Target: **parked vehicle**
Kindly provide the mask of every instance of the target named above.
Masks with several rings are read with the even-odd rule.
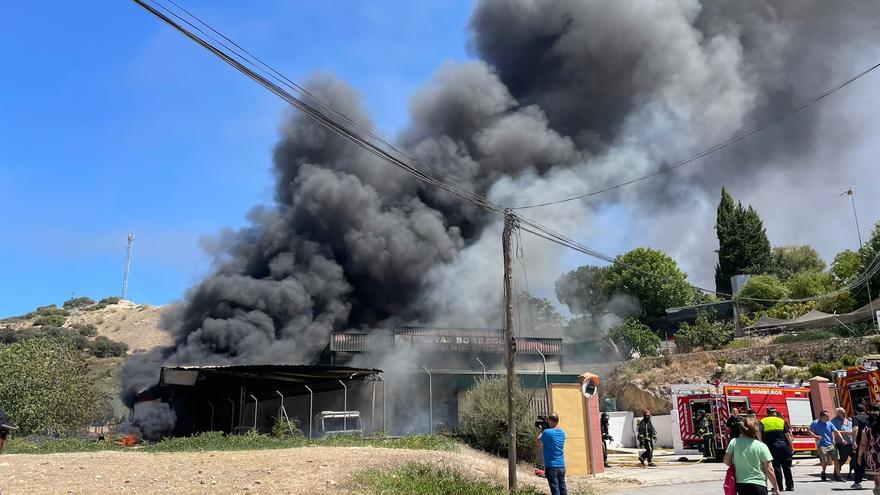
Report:
[[[316,425],[318,434],[322,436],[327,435],[362,435],[361,419],[359,411],[323,411],[316,415]]]
[[[696,418],[699,411],[704,411],[710,419],[714,435],[712,440],[719,457],[723,455],[730,441],[730,434],[726,426],[727,421],[734,409],[739,409],[743,415],[749,409],[754,409],[759,420],[767,416],[767,409],[773,407],[778,411],[790,426],[794,442],[794,452],[813,452],[816,448],[815,440],[808,433],[810,424],[813,420],[812,405],[809,388],[790,385],[751,382],[742,383],[711,385],[672,385],[673,400],[683,449],[702,449],[703,437],[697,434]]]

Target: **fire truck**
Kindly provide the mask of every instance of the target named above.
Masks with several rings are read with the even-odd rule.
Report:
[[[754,409],[759,420],[767,416],[767,409],[773,407],[778,411],[790,426],[793,439],[794,452],[814,452],[817,446],[808,431],[813,418],[812,407],[809,388],[783,384],[750,382],[712,385],[672,385],[673,407],[673,423],[677,422],[680,438],[673,439],[677,452],[702,449],[703,439],[697,432],[696,418],[699,411],[703,411],[708,415],[714,433],[713,438],[716,452],[722,457],[730,439],[726,423],[732,411],[738,408],[743,415],[749,409]]]
[[[880,401],[880,356],[866,356],[859,365],[836,371],[834,375],[839,405],[845,409],[849,415],[854,415],[853,406],[860,403],[876,403]]]

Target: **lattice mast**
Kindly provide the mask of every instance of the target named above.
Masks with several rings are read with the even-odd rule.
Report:
[[[127,297],[128,284],[129,278],[129,274],[131,265],[132,247],[134,236],[132,233],[129,233],[127,237],[127,249],[125,263],[121,297],[124,301]]]

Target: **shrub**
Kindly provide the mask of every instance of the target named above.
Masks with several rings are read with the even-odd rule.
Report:
[[[112,297],[107,297],[100,300],[99,303],[100,304],[107,306],[108,305],[112,305],[116,304],[121,300],[120,297],[114,296],[110,296]]]
[[[817,376],[826,378],[830,379],[833,372],[841,368],[838,362],[833,361],[831,362],[817,362],[810,365],[808,369],[811,378]]]
[[[659,355],[660,339],[650,328],[633,318],[629,318],[613,328],[609,332],[609,336],[619,348],[624,358],[632,357],[636,354],[643,356],[655,356]]]
[[[776,381],[779,376],[779,370],[774,366],[765,366],[758,372],[757,379],[761,381]]]
[[[105,336],[99,336],[90,342],[88,347],[93,355],[98,358],[111,357],[117,357],[124,356],[128,350],[128,345],[122,342],[113,341]]]
[[[18,425],[24,433],[33,433],[59,435],[82,429],[95,417],[101,405],[100,394],[88,372],[88,362],[85,356],[70,344],[62,341],[42,338],[36,338],[10,345],[0,350],[0,402],[12,421]]]
[[[497,455],[506,455],[508,448],[507,391],[505,378],[488,378],[479,380],[465,395],[465,399],[462,409],[462,433],[478,448]],[[528,405],[529,397],[518,385],[514,390],[517,437],[517,455],[519,460],[532,462],[537,458],[537,435]]]
[[[82,336],[89,337],[93,337],[98,334],[97,327],[92,324],[77,324],[72,327]]]
[[[686,322],[681,324],[675,338],[677,348],[686,352],[692,351],[699,348],[704,350],[719,349],[723,347],[733,340],[735,333],[734,325],[730,322],[715,320],[715,312],[701,312],[692,325]]]
[[[76,297],[68,300],[63,303],[63,307],[71,309],[78,308],[95,304],[95,301],[90,298],[86,297]]]
[[[874,353],[880,353],[880,336],[875,336],[877,337],[872,337],[868,342],[869,349]]]
[[[303,437],[304,435],[296,421],[292,421],[288,422],[280,413],[276,418],[271,431],[271,436],[278,438],[284,438]]]
[[[66,320],[65,316],[58,314],[48,314],[39,316],[33,320],[33,326],[50,327],[62,327]]]
[[[761,299],[757,301],[746,301],[751,305],[763,308],[768,308],[774,305],[774,301],[788,297],[788,290],[784,284],[774,275],[756,275],[749,278],[749,279],[739,292],[738,297],[742,299]]]

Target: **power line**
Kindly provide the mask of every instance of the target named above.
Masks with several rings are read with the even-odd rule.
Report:
[[[427,183],[433,185],[474,204],[499,213],[503,212],[503,207],[468,189],[445,176],[437,175],[426,166],[408,156],[393,145],[367,130],[342,113],[333,109],[285,77],[276,75],[280,73],[255,57],[215,29],[189,13],[192,21],[154,0],[132,0],[137,4],[273,93],[307,115],[321,125],[378,157],[399,167]],[[237,49],[209,34],[193,23],[201,24],[239,49]],[[285,86],[301,96],[297,98],[281,86]],[[269,72],[259,66],[269,67]],[[184,13],[189,12],[181,8]]]
[[[458,197],[478,206],[500,214],[504,212],[504,207],[468,189],[445,176],[437,175],[429,168],[413,159],[393,145],[360,125],[355,120],[336,110],[307,91],[218,31],[173,1],[168,1],[192,19],[192,21],[166,7],[156,0],[131,0],[137,4],[302,112],[321,125],[363,149],[417,177],[421,181],[440,188]],[[736,142],[777,123],[846,86],[880,66],[877,64],[776,119],[744,133],[699,154],[649,175],[587,194],[544,204],[519,207],[519,209],[552,205],[594,195],[658,175],[664,171],[680,167]],[[529,226],[520,228],[540,237],[610,263],[622,263],[614,257],[587,247],[551,229],[519,215],[512,216]],[[846,289],[842,288],[837,291],[813,298],[774,300],[751,298],[739,299],[764,302],[802,302],[819,299]],[[730,294],[719,292],[689,284],[695,290],[727,297],[734,297]],[[207,33],[192,22],[203,26],[223,39],[226,43]],[[635,266],[624,264],[628,268],[653,276]],[[285,90],[282,85],[302,96],[297,97]],[[878,262],[872,274],[880,269]],[[188,29],[171,17],[192,28]]]
[[[642,269],[634,265],[623,262],[619,258],[601,252],[583,245],[572,239],[521,216],[516,216],[519,220],[519,228],[542,238],[590,256],[610,263],[619,265],[647,276],[655,278],[664,278],[656,274]],[[697,291],[731,299],[735,298],[741,301],[783,303],[799,303],[822,300],[847,291],[851,291],[858,288],[880,271],[880,253],[877,253],[860,276],[840,288],[814,297],[778,299],[754,298],[738,296],[705,288],[686,282],[688,286]]]
[[[880,67],[880,62],[862,71],[841,83],[815,96],[775,118],[708,148],[696,154],[670,165],[663,165],[654,171],[645,175],[587,193],[566,198],[542,203],[512,207],[515,210],[535,208],[550,206],[585,198],[601,194],[652,178],[692,163],[745,139],[763,130],[773,126],[833,94]]]

